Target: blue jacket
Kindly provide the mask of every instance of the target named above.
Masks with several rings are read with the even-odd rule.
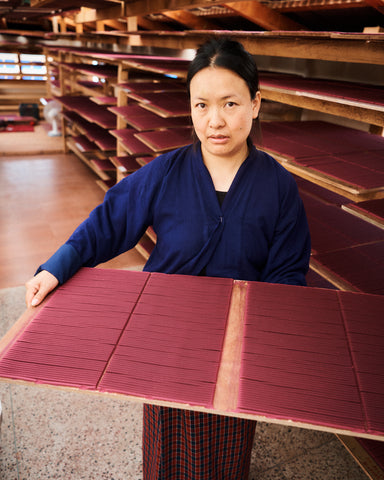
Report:
[[[305,212],[294,180],[290,173],[270,156],[252,147],[248,157],[241,165],[221,207],[218,201],[212,180],[202,160],[200,145],[184,147],[162,155],[121,181],[107,192],[104,200],[74,232],[68,240],[38,271],[44,269],[50,271],[62,284],[82,266],[95,266],[134,247],[143,235],[148,226],[152,226],[157,235],[157,244],[145,266],[145,271],[197,275],[205,268],[206,275],[267,282],[304,285],[310,254],[310,238]]]

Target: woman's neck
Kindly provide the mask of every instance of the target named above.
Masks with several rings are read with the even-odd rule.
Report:
[[[203,161],[209,172],[216,191],[227,192],[229,189],[240,167],[247,157],[248,155],[248,147],[246,152],[241,152],[241,155],[237,155],[236,157],[223,157],[207,154],[202,151]]]

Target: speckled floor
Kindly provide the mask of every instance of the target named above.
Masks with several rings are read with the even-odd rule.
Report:
[[[83,393],[69,392],[54,389],[4,383],[0,383],[0,395],[3,411],[0,446],[0,480],[49,479],[82,480],[138,480],[142,479],[141,458],[141,405],[116,399],[106,398]],[[365,474],[333,434],[263,423],[258,423],[253,451],[250,480],[367,480]],[[24,286],[0,290],[0,337],[4,334],[24,311]]]

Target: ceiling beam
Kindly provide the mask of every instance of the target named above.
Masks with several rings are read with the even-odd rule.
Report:
[[[148,18],[144,16],[137,16],[137,18],[138,26],[146,30],[161,30],[168,31],[166,30],[171,30],[173,29],[169,25],[158,20],[154,20],[150,18]]]
[[[133,1],[125,3],[125,16],[136,15],[146,15],[152,13],[159,13],[172,10],[191,9],[197,7],[201,7],[215,5],[219,5],[223,3],[222,0],[158,0],[133,0]]]
[[[273,10],[286,13],[289,12],[302,12],[304,11],[315,12],[323,10],[329,10],[327,11],[335,10],[364,8],[371,7],[384,14],[384,0],[280,0],[278,1],[273,1]],[[380,20],[378,18],[378,24],[380,24]]]
[[[315,12],[323,10],[339,10],[353,8],[362,8],[367,7],[365,0],[281,0],[281,1],[273,3],[273,9],[280,12],[294,12],[311,11]]]
[[[124,13],[124,9],[122,5],[117,5],[119,6],[109,8],[105,8],[98,10],[85,7],[81,7],[80,12],[75,15],[75,22],[78,23],[94,22],[102,20],[121,18],[126,16]]]
[[[267,31],[257,32],[232,31],[230,37],[240,41],[251,54],[278,57],[300,58],[333,61],[340,61],[340,52],[343,52],[343,61],[347,62],[380,65],[384,65],[384,39],[382,34],[356,34],[328,32],[302,32],[298,31],[292,32],[271,32]],[[164,32],[141,32],[141,41],[143,46],[164,48],[183,49],[196,49],[213,35],[220,36],[227,36],[228,32],[210,31]],[[112,42],[126,45],[129,40],[122,37],[111,37]]]
[[[384,14],[384,1],[382,0],[365,0],[365,3],[370,6],[374,8],[380,12],[382,14]],[[379,21],[378,22],[379,24]]]
[[[109,19],[107,20],[103,20],[104,25],[112,29],[113,30],[123,30],[123,31],[127,29],[127,23],[117,19]]]
[[[219,29],[217,24],[202,16],[198,16],[186,10],[174,10],[172,11],[167,11],[163,12],[163,15],[181,24],[190,29],[201,30],[209,29],[210,30],[214,30]]]
[[[223,5],[266,30],[274,31],[289,30],[298,31],[306,28],[302,25],[293,21],[276,11],[256,1],[242,1],[238,2],[225,3]]]

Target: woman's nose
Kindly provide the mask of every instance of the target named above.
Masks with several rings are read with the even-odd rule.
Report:
[[[221,112],[219,108],[212,108],[210,114],[209,122],[209,126],[212,128],[218,128],[223,126],[225,122]]]

